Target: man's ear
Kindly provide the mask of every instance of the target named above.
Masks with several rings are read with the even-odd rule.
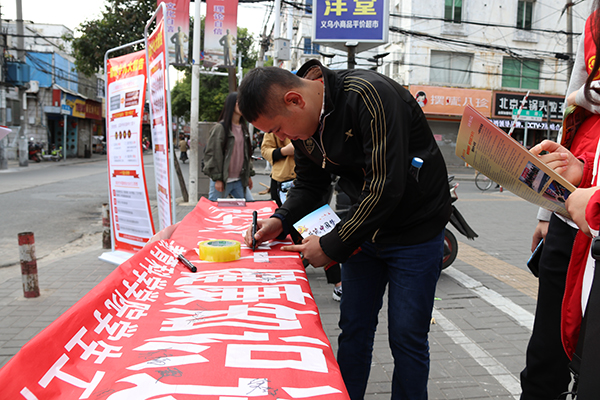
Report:
[[[289,90],[291,91],[286,92],[284,96],[284,101],[286,106],[298,106],[301,108],[303,108],[305,104],[305,101],[301,93],[297,91]]]

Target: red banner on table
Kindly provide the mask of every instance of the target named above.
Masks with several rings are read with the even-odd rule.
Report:
[[[331,348],[323,329],[307,277],[297,254],[281,251],[280,246],[292,243],[275,241],[263,244],[254,252],[242,244],[241,259],[226,263],[201,262],[197,256],[199,242],[211,239],[242,240],[242,234],[251,223],[253,210],[257,210],[260,218],[267,218],[274,210],[273,202],[255,202],[241,208],[221,208],[202,198],[198,205],[180,224],[170,241],[161,241],[148,246],[124,263],[88,294],[26,345],[0,371],[3,398],[45,399],[172,400],[197,399],[225,400],[276,399],[349,399]],[[199,270],[193,274],[177,260],[176,255],[182,252]]]
[[[154,233],[154,228],[147,190],[143,159],[142,138],[142,119],[146,88],[146,58],[144,50],[107,60],[106,70],[107,76],[107,108],[106,112],[107,130],[107,146],[109,177],[109,190],[114,251],[122,250],[131,253],[140,250]]]

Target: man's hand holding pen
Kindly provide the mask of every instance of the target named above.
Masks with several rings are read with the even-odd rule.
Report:
[[[301,253],[301,257],[314,266],[318,267],[322,267],[333,261],[322,251],[318,236],[310,236],[302,240],[301,244],[282,246],[281,250]],[[253,226],[249,227],[245,235],[245,245],[252,249],[254,239],[256,246],[265,241],[275,239],[283,230],[281,220],[274,218],[269,218],[264,220],[257,220],[257,224],[256,233],[253,234]]]

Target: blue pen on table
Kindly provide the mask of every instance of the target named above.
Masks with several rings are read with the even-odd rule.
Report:
[[[252,250],[255,251],[256,247],[256,242],[255,235],[257,231],[257,211],[253,211],[252,233]]]
[[[183,254],[179,254],[178,257],[178,258],[191,272],[195,273],[197,270],[197,269],[188,259],[183,256]]]

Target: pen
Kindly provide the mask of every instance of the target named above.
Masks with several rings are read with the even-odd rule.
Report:
[[[189,268],[191,272],[195,273],[197,270],[197,269],[188,259],[183,256],[183,254],[179,254],[178,257],[178,258],[185,266]]]
[[[252,233],[252,250],[255,251],[256,247],[256,241],[255,236],[257,229],[257,210],[253,211]]]

